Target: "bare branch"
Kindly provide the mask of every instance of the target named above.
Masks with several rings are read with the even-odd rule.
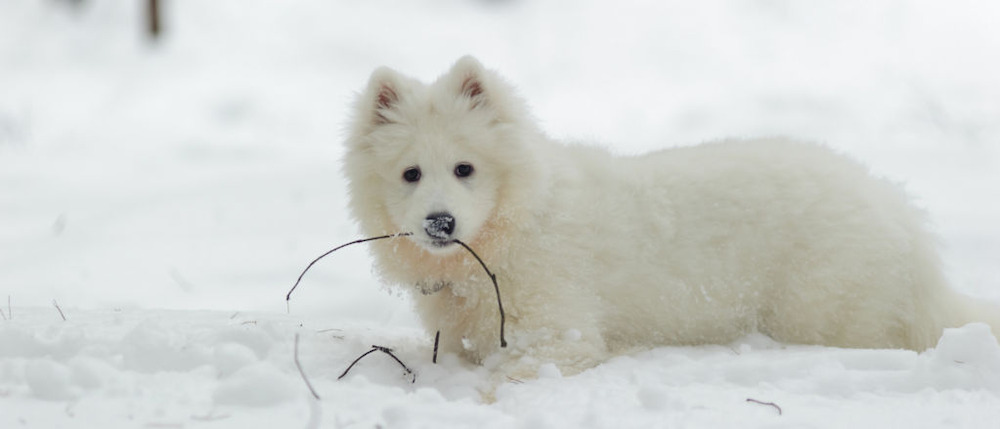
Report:
[[[440,334],[440,330],[439,329],[436,333],[434,343],[433,354],[432,359],[432,363],[436,364],[437,362],[438,351],[439,345]]]
[[[58,311],[63,321],[65,321],[67,320],[63,312],[56,301],[57,300],[53,300],[52,303],[54,306]]]
[[[286,311],[290,311],[290,299],[291,295],[297,288],[306,273],[313,265],[323,258],[342,248],[355,244],[363,243],[376,240],[396,238],[413,234],[409,232],[405,232],[361,239],[346,243],[336,247],[324,253],[310,262],[300,274],[292,287],[286,295]],[[455,239],[451,241],[458,244],[470,252],[479,263],[490,279],[494,287],[497,299],[498,307],[500,318],[500,345],[503,349],[508,346],[505,337],[505,312],[503,308],[501,296],[495,273],[491,272],[485,263],[473,249],[460,240]]]
[[[376,351],[380,351],[392,357],[404,370],[407,374],[412,375],[411,383],[415,383],[416,378],[416,374],[397,357],[392,351],[392,349],[382,346],[372,345],[372,348],[355,359],[348,367],[338,378],[338,380],[343,379],[357,363],[365,357]]]
[[[289,310],[289,303],[291,295],[297,287],[306,273],[317,261],[342,248],[355,244],[382,239],[395,238],[402,236],[408,236],[413,234],[406,232],[404,233],[399,233],[357,240],[341,245],[321,255],[308,264],[306,268],[301,273],[293,286],[286,295],[286,310]]]
[[[373,352],[378,351],[375,347],[366,352],[361,355],[352,362],[338,378],[338,380],[344,378],[355,365],[362,359]]]
[[[505,328],[505,314],[502,303],[499,289],[495,275],[491,272],[481,258],[467,245],[463,242],[455,239],[454,242],[459,244],[471,253],[481,265],[492,281],[496,293],[500,318],[500,343],[502,348],[506,348],[507,344],[504,334]]]
[[[295,336],[294,348],[294,352],[293,356],[295,364],[311,394],[316,400],[320,400],[319,396],[311,384],[304,371],[299,361],[298,356],[299,335],[297,332]]]
[[[401,361],[396,355],[392,353],[392,349],[386,347],[373,345],[373,347],[383,352],[391,357],[398,363],[399,363],[406,372],[408,374],[412,375],[411,383],[415,383],[416,378],[416,374]]]
[[[773,402],[766,402],[751,398],[747,398],[745,401],[773,407],[777,410],[779,416],[783,414],[780,406]]]

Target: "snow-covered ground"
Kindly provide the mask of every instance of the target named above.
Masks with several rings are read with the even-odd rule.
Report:
[[[902,182],[932,218],[955,289],[1000,302],[1000,4],[984,0],[831,2],[759,1],[475,1],[165,0],[166,35],[158,44],[142,38],[140,1],[0,1],[0,347],[0,428],[89,427],[528,427],[1000,427],[1000,348],[981,325],[951,331],[929,352],[838,349],[778,344],[756,335],[726,346],[663,348],[620,357],[572,378],[546,373],[541,379],[500,387],[494,403],[483,403],[476,392],[488,376],[448,355],[431,364],[432,338],[419,329],[406,301],[380,288],[363,247],[346,249],[313,268],[286,310],[284,296],[306,262],[331,247],[358,237],[345,212],[345,187],[338,170],[343,126],[352,97],[376,66],[386,65],[427,80],[446,70],[456,58],[469,52],[516,84],[552,136],[604,144],[624,154],[724,137],[783,134],[824,142],[871,165],[874,172]],[[372,353],[339,382],[336,376],[373,344],[391,347],[417,374],[414,383],[388,355]],[[292,355],[299,334],[299,362],[322,399],[313,401]]]

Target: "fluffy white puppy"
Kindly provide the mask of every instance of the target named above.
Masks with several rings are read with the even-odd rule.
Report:
[[[821,146],[781,139],[729,140],[629,157],[616,157],[601,149],[556,143],[541,133],[510,86],[467,56],[429,86],[385,68],[377,69],[357,102],[343,167],[349,182],[351,212],[367,236],[407,232],[413,235],[372,243],[377,269],[385,280],[413,293],[418,312],[429,332],[441,331],[441,348],[511,376],[530,377],[541,363],[553,362],[565,373],[577,372],[625,350],[660,345],[726,343],[755,330],[783,342],[847,347],[924,349],[933,346],[944,328],[985,320],[996,329],[999,311],[948,290],[923,214],[911,206],[897,185],[872,177],[864,167]],[[454,240],[469,244],[496,274],[506,313],[510,347],[500,349],[498,305],[492,283],[479,263]]]

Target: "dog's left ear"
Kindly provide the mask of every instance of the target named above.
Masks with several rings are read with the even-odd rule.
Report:
[[[481,63],[472,56],[464,56],[458,60],[449,73],[457,84],[456,90],[461,97],[469,101],[469,109],[471,110],[486,106],[490,103],[487,78],[487,73]]]

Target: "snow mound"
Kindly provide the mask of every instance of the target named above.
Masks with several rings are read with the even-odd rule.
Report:
[[[982,388],[1000,392],[1000,346],[988,325],[981,323],[971,323],[963,327],[945,330],[936,347],[926,352],[927,361],[924,370],[928,383],[940,388],[973,389]]]
[[[563,376],[552,364],[542,364],[537,379],[510,381],[494,388],[492,374],[451,354],[440,355],[437,364],[431,363],[432,339],[417,329],[381,328],[363,325],[315,326],[288,315],[151,310],[105,311],[74,310],[69,321],[60,321],[49,308],[17,308],[17,319],[0,322],[0,342],[19,346],[0,348],[0,427],[39,426],[71,426],[77,422],[102,422],[102,427],[129,427],[137,422],[147,425],[176,425],[219,420],[240,427],[353,425],[395,427],[655,427],[667,424],[694,427],[757,426],[780,422],[792,426],[840,427],[858,418],[879,426],[932,427],[976,427],[980,422],[1000,420],[1000,347],[986,325],[974,324],[945,331],[937,347],[923,353],[901,350],[857,350],[779,344],[762,335],[751,335],[727,346],[665,347],[617,357],[577,375]],[[354,359],[370,349],[372,343],[388,346],[416,375],[415,381],[394,360],[379,352],[360,361],[342,381],[337,378]],[[300,366],[319,394],[319,402],[312,398],[299,372]],[[295,335],[300,335],[299,366],[294,360]]]
[[[301,394],[300,389],[301,385],[273,365],[266,363],[258,363],[240,369],[230,376],[224,379],[216,388],[213,395],[213,399],[217,404],[250,406],[254,407],[271,406],[298,398]]]

